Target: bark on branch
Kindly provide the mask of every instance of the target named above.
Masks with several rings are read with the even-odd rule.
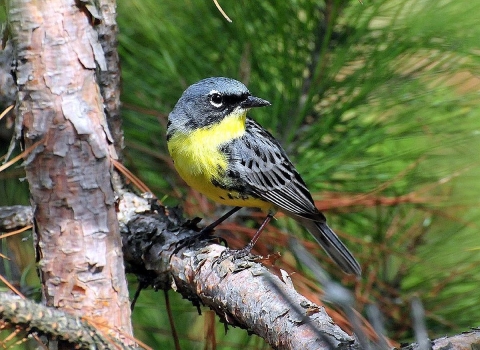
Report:
[[[185,223],[178,210],[172,210],[168,213],[144,213],[150,210],[149,204],[143,199],[128,193],[120,200],[118,216],[121,223],[124,257],[130,273],[134,273],[142,283],[150,284],[156,289],[174,289],[195,304],[202,304],[214,310],[228,324],[241,327],[264,338],[273,346],[280,349],[310,349],[326,348],[359,349],[359,344],[335,325],[321,307],[316,306],[297,293],[288,281],[282,281],[257,263],[247,262],[243,265],[234,265],[229,261],[213,266],[212,262],[224,248],[214,244],[200,244],[196,247],[187,247],[172,257],[172,252],[178,241],[194,233],[187,227],[181,227]],[[480,332],[476,329],[459,335],[437,339],[431,342],[433,350],[447,349],[464,350],[470,349],[476,344],[480,344]],[[30,207],[15,206],[0,208],[0,230],[13,229],[23,226],[31,211]],[[43,332],[48,332],[49,327],[39,322],[36,327]],[[412,344],[402,349],[418,349],[418,344]],[[16,210],[21,215],[12,215],[12,210]],[[21,218],[19,222],[14,221],[16,217]],[[8,215],[3,214],[6,210]]]
[[[168,289],[172,288],[197,305],[204,305],[214,310],[226,324],[243,328],[264,338],[269,344],[279,349],[358,349],[358,343],[351,337],[334,324],[323,308],[312,303],[296,292],[289,280],[282,281],[258,263],[249,261],[234,264],[228,259],[219,264],[212,264],[225,248],[220,245],[201,243],[193,247],[186,247],[176,254],[172,255],[179,241],[196,233],[186,226],[180,212],[176,210],[170,210],[167,216],[162,210],[158,213],[143,213],[151,208],[146,201],[131,194],[125,194],[119,204],[119,218],[123,242],[124,258],[129,272],[136,274],[142,284],[151,285],[157,289]],[[16,227],[9,218],[7,222],[10,228]],[[25,208],[23,216],[28,216],[28,209]]]
[[[106,333],[100,332],[98,328],[94,326],[84,319],[57,309],[43,306],[8,293],[0,292],[0,319],[4,322],[21,327],[27,334],[32,333],[53,337],[64,340],[76,345],[75,348],[84,349],[134,349],[134,347],[129,346],[120,341],[115,337],[111,337]]]
[[[152,284],[154,288],[166,289],[170,287],[197,305],[204,305],[214,310],[226,324],[241,327],[264,338],[269,344],[278,349],[358,349],[358,343],[336,325],[332,321],[323,308],[312,303],[296,292],[292,284],[287,281],[282,281],[260,264],[252,261],[244,261],[233,263],[228,259],[218,264],[213,264],[225,248],[219,245],[200,242],[195,246],[189,246],[174,254],[178,241],[196,234],[183,221],[180,214],[172,209],[167,216],[166,213],[134,214],[134,210],[125,211],[124,205],[129,206],[126,196],[119,210],[133,214],[121,218],[121,226],[124,254],[128,268],[137,275],[142,282]]]

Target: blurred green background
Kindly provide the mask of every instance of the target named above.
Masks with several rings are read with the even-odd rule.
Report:
[[[126,165],[136,174],[168,205],[183,205],[189,217],[200,216],[212,221],[224,211],[186,188],[173,169],[167,153],[164,136],[167,115],[187,85],[209,76],[228,76],[244,81],[253,94],[270,101],[273,106],[252,111],[251,115],[279,139],[302,175],[331,224],[362,263],[365,275],[360,283],[341,275],[305,233],[303,243],[316,254],[322,266],[356,294],[358,310],[363,313],[368,303],[376,303],[384,315],[388,335],[396,342],[412,341],[409,300],[417,295],[424,304],[429,335],[433,338],[466,330],[480,323],[480,258],[478,238],[480,191],[480,118],[479,101],[480,75],[479,24],[480,2],[468,0],[364,0],[363,4],[355,0],[222,1],[221,6],[234,22],[228,24],[212,1],[168,0],[118,0],[119,46],[122,65],[123,90],[122,95],[126,147],[124,155]],[[215,327],[217,349],[268,349],[262,340],[235,328],[225,334],[223,326],[206,309],[201,317],[191,304],[170,292],[177,329],[183,349],[211,349],[212,335],[206,336],[208,328]],[[133,315],[136,336],[154,348],[174,348],[166,314],[163,294],[147,290],[140,297]],[[289,233],[304,232],[291,221],[281,218],[259,240],[257,250],[269,252],[282,251],[279,267],[309,277],[309,270],[299,266],[283,243]],[[19,196],[18,168],[1,173],[1,204],[25,203],[28,195]],[[318,288],[298,278],[298,289],[315,301],[320,297]],[[253,229],[257,224],[247,210],[233,222]],[[225,238],[241,246],[249,237],[235,232]],[[35,283],[25,278],[21,281],[25,289]],[[23,271],[33,270],[26,264]],[[136,282],[131,279],[132,292]]]

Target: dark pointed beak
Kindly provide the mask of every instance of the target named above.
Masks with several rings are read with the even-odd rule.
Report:
[[[246,100],[242,101],[240,105],[241,107],[246,109],[251,108],[258,107],[269,106],[272,104],[271,103],[267,101],[257,97],[253,96],[248,96]]]

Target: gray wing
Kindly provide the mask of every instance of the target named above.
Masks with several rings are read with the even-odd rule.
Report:
[[[245,134],[228,145],[229,149],[223,151],[230,156],[228,179],[236,179],[232,184],[232,188],[240,189],[248,194],[272,203],[280,209],[300,220],[308,229],[318,242],[338,265],[347,273],[361,275],[361,267],[347,248],[327,225],[325,217],[315,206],[311,195],[302,179],[280,145],[270,134],[254,121],[247,119],[247,130]]]
[[[233,178],[239,179],[235,186],[240,186],[249,194],[272,203],[281,209],[295,215],[317,221],[325,222],[325,217],[316,208],[310,193],[301,177],[278,142],[265,129],[247,117],[246,132],[242,137],[235,140],[229,145],[230,149],[225,153],[231,156],[229,169]]]

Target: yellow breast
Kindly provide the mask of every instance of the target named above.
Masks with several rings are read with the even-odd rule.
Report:
[[[188,185],[215,201],[226,205],[237,206],[259,207],[268,210],[270,205],[263,201],[250,197],[243,196],[235,191],[228,191],[213,184],[219,182],[228,184],[228,178],[226,172],[228,165],[227,157],[223,153],[219,151],[220,146],[234,139],[242,136],[245,132],[245,125],[246,113],[236,114],[232,113],[231,115],[225,118],[220,122],[211,126],[195,130],[188,134],[177,131],[172,136],[168,142],[168,149],[174,161],[175,168]]]

